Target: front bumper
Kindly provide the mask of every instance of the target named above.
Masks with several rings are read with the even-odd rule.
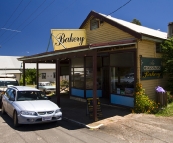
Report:
[[[21,124],[34,124],[41,123],[52,122],[62,120],[62,112],[58,112],[58,113],[55,114],[54,112],[54,114],[44,115],[33,116],[29,115],[23,115],[19,114],[18,117],[18,123]]]

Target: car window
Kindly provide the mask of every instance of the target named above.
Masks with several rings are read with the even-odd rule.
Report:
[[[48,98],[47,97],[43,92],[39,91],[18,91],[17,94],[17,101],[22,101],[37,100],[47,100]]]
[[[19,85],[17,81],[6,81],[0,80],[0,86],[4,86],[11,85],[18,86]]]
[[[15,99],[16,93],[17,92],[13,89],[9,88],[6,90],[6,95],[8,98]]]
[[[10,90],[12,89],[8,88],[6,91],[6,95],[9,99],[10,95]]]

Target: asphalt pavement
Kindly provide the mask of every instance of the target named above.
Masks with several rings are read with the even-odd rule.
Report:
[[[102,108],[103,116],[96,122],[86,114],[86,102],[77,100],[71,99],[67,96],[61,96],[61,105],[63,116],[63,120],[59,122],[55,123],[42,124],[34,125],[23,125],[18,128],[14,128],[12,120],[8,115],[2,115],[0,110],[0,143],[33,143],[37,142],[52,143],[78,143],[82,142],[91,143],[104,143],[108,142],[117,143],[173,143],[173,117],[157,117],[153,115],[143,114],[135,114],[131,113],[128,109],[115,106],[108,104],[102,102],[101,106]],[[52,97],[52,100],[56,101],[56,98]]]

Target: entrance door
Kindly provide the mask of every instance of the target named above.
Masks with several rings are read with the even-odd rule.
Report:
[[[106,98],[110,98],[110,90],[109,92],[110,88],[110,86],[109,77],[110,79],[109,74],[109,68],[107,67],[105,68],[103,68],[103,76],[102,89],[102,96]]]

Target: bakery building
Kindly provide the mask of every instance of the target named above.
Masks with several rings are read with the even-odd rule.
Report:
[[[62,75],[69,75],[69,93],[71,97],[85,99],[93,96],[95,102],[97,97],[109,100],[109,103],[121,106],[134,107],[134,102],[135,98],[133,94],[135,88],[135,84],[138,82],[142,83],[143,87],[150,98],[155,100],[155,88],[157,85],[164,87],[166,83],[166,78],[161,73],[162,68],[160,48],[159,44],[164,40],[167,39],[167,33],[141,26],[93,11],[91,11],[78,29],[51,29],[51,32],[54,51],[42,53],[34,55],[19,58],[20,61],[23,61],[23,69],[25,69],[25,63],[36,63],[37,74],[38,76],[39,63],[55,63],[56,69],[56,80],[57,102],[60,105],[60,93],[59,87],[60,83],[59,78]],[[25,75],[24,71],[23,75]]]

